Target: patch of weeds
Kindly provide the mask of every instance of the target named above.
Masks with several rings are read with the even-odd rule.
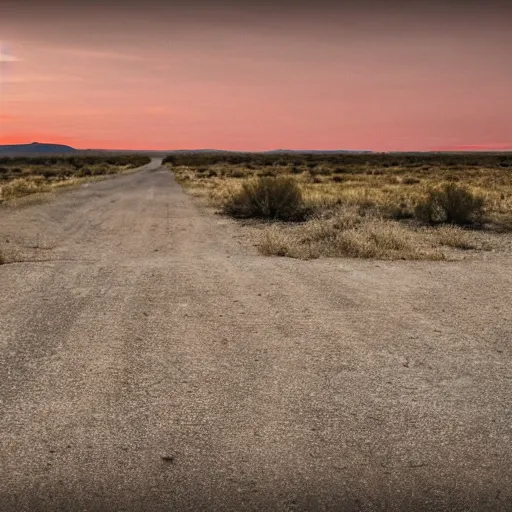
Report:
[[[273,225],[265,228],[258,248],[262,254],[305,259],[324,257],[347,257],[373,259],[440,260],[444,259],[443,253],[431,247],[425,235],[411,230],[397,222],[370,216],[361,217],[355,208],[343,210],[330,219],[313,219],[299,226]]]
[[[432,234],[436,243],[442,245],[453,248],[465,250],[478,249],[481,247],[475,241],[471,240],[470,235],[468,232],[457,226],[439,226],[433,230]]]

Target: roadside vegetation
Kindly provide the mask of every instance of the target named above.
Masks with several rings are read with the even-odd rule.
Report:
[[[74,155],[54,157],[47,156],[39,157],[0,157],[0,202],[11,199],[33,194],[50,191],[56,188],[75,184],[85,181],[123,172],[149,163],[150,158],[142,155],[126,155],[78,156]]]
[[[164,161],[173,171],[178,181],[191,193],[202,198],[225,214],[242,219],[255,219],[245,223],[256,237],[258,247],[263,254],[301,258],[332,257],[350,257],[388,259],[446,259],[461,251],[490,249],[497,245],[507,232],[512,233],[512,153],[352,154],[253,154],[220,153],[179,153],[168,156]]]

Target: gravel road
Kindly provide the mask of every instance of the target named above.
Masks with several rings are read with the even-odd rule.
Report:
[[[260,256],[244,237],[239,225],[198,207],[156,159],[142,170],[54,195],[53,199],[17,208],[1,207],[0,246],[17,261],[0,266],[0,511],[143,511],[242,510],[313,511],[512,510],[512,266],[509,254],[487,253],[458,262],[385,262],[350,260],[301,261]]]

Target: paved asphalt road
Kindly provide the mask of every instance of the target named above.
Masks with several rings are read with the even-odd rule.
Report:
[[[355,510],[512,510],[512,267],[509,256],[489,253],[456,263],[331,260],[301,261],[259,256],[235,223],[202,209],[176,184],[171,173],[155,161],[144,170],[57,194],[52,200],[19,208],[0,208],[0,245],[19,261],[0,266],[0,511],[18,511]]]

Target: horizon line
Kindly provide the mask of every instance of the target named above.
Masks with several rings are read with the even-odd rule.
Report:
[[[455,152],[460,153],[510,152],[512,152],[512,146],[497,144],[496,146],[486,145],[461,145],[427,149],[417,149],[399,150],[395,149],[385,150],[361,149],[320,149],[304,148],[300,149],[292,148],[279,148],[255,150],[241,150],[217,148],[207,148],[201,147],[189,148],[145,149],[141,148],[133,149],[123,148],[77,147],[67,144],[56,142],[33,142],[4,144],[0,143],[0,148],[3,146],[28,146],[37,144],[42,145],[54,145],[70,147],[76,151],[131,152],[155,152],[166,153],[164,152],[210,151],[236,153],[257,153],[280,152],[293,152],[297,153],[306,152],[328,153],[339,152],[364,153],[451,153]]]

